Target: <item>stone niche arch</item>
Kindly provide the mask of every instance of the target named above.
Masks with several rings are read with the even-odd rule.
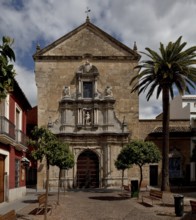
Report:
[[[87,149],[86,149],[79,154],[77,158],[77,169],[76,173],[77,183],[77,188],[98,188],[99,186],[99,163],[100,165],[99,156],[93,150]]]

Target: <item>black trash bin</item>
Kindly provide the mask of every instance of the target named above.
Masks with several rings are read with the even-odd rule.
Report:
[[[131,183],[131,197],[138,197],[139,189],[138,184],[138,180],[132,180]]]
[[[184,196],[182,195],[174,195],[175,210],[176,217],[177,216],[183,216],[184,208]]]

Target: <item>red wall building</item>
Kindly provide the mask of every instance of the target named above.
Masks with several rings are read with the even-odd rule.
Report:
[[[27,111],[31,110],[31,106],[28,101],[21,89],[15,80],[13,90],[6,98],[0,102],[0,203],[6,201],[11,201],[17,198],[21,197],[26,194],[26,167],[28,164],[28,159],[26,158],[27,146],[26,126],[27,118]]]

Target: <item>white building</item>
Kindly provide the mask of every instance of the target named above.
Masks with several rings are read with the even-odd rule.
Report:
[[[190,119],[190,124],[192,131],[191,142],[190,147],[190,151],[191,153],[195,146],[196,148],[196,95],[183,95],[185,96],[178,95],[171,101],[170,106],[170,119]],[[190,168],[190,181],[196,181],[196,171],[195,167],[196,167],[194,162],[192,162]]]
[[[191,146],[191,153],[196,145],[196,95],[186,95],[182,97],[182,106],[183,108],[187,108],[188,107],[190,114],[190,124],[192,129]],[[190,180],[192,181],[196,181],[196,171],[195,167],[196,167],[194,162],[192,162],[191,165],[191,173]]]

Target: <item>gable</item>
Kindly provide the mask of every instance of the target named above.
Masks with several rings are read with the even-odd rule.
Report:
[[[82,56],[85,54],[90,54],[93,56],[120,56],[131,57],[138,60],[140,56],[136,51],[132,50],[103,31],[94,25],[89,22],[87,22],[82,25],[66,35],[62,37],[53,43],[41,50],[37,52],[34,56],[34,58],[42,56]]]

